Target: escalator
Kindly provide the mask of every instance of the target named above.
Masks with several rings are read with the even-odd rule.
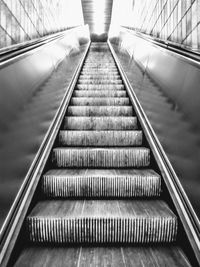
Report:
[[[181,239],[184,235],[182,224],[168,193],[155,159],[144,133],[141,125],[109,48],[106,43],[92,43],[82,68],[63,120],[49,158],[42,174],[21,231],[18,243],[21,244],[15,251],[8,266],[171,266],[192,266],[181,243]]]

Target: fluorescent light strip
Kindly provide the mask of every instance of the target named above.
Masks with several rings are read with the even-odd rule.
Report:
[[[94,33],[95,33],[100,35],[101,34],[105,32],[105,14],[106,4],[106,0],[93,0],[93,17],[94,29],[93,27]]]

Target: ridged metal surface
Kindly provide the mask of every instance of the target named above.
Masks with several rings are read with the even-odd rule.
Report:
[[[160,176],[147,170],[145,171],[139,171],[132,174],[114,174],[106,175],[100,172],[101,171],[92,174],[88,173],[84,174],[74,173],[74,175],[70,175],[67,170],[59,171],[53,170],[44,175],[42,179],[42,191],[45,196],[53,198],[57,197],[61,198],[62,197],[84,198],[85,197],[89,198],[96,197],[115,197],[119,198],[134,197],[145,197],[160,196],[161,190],[161,180]]]
[[[105,81],[107,80],[108,85],[109,83],[109,81],[112,80],[121,79],[119,75],[120,74],[113,75],[112,73],[112,75],[108,73],[104,74],[106,75],[102,74],[97,74],[99,73],[91,75],[89,74],[83,74],[85,75],[81,74],[79,77],[79,79],[85,79],[94,80],[92,79],[99,80],[104,80],[102,81],[106,80]]]
[[[121,106],[125,105],[125,106],[130,104],[129,98],[127,97],[95,97],[91,98],[85,97],[72,97],[71,101],[71,105],[75,105],[84,106],[82,105],[91,106],[95,106],[93,105],[102,106],[112,106],[116,105],[117,106]]]
[[[150,162],[150,150],[147,148],[137,147],[139,148],[126,148],[128,149],[120,148],[112,148],[108,149],[100,148],[93,148],[89,149],[85,148],[57,148],[53,149],[52,157],[52,161],[56,167],[62,167],[109,167],[107,168],[114,167],[118,168],[123,167],[142,167],[149,166]]]
[[[89,75],[96,74],[100,74],[98,73],[103,74],[108,72],[112,75],[113,74],[118,74],[118,72],[115,68],[115,70],[110,70],[109,66],[108,68],[100,69],[87,69],[86,71],[86,69],[82,71],[82,74],[91,74]]]
[[[107,117],[100,116],[102,117],[80,117],[82,116],[76,117],[72,117],[66,116],[64,122],[64,129],[77,130],[132,130],[137,129],[137,117],[116,117],[118,116],[111,117],[105,116]]]
[[[27,221],[27,225],[30,241],[35,242],[76,243],[147,243],[172,242],[176,240],[178,222],[176,216],[173,214],[165,203],[161,201],[136,201],[131,203],[126,201],[118,201],[112,200],[107,206],[106,201],[90,201],[80,202],[76,201],[76,205],[68,203],[67,208],[64,201],[53,201],[41,203],[38,204],[33,211],[33,215],[28,216]],[[106,214],[112,210],[112,214],[108,215]],[[128,213],[124,214],[123,208],[125,212],[129,209]],[[59,211],[54,212],[54,208]],[[83,209],[80,214],[79,209]],[[51,212],[50,216],[46,213]]]
[[[121,107],[115,106],[69,106],[67,111],[67,115],[72,116],[133,116],[133,108],[130,106],[119,106]]]
[[[107,44],[92,44],[90,53],[89,53],[77,84],[56,142],[57,147],[53,148],[49,164],[51,169],[43,175],[40,185],[40,191],[43,197],[41,201],[37,203],[27,218],[26,225],[28,240],[34,243],[76,244],[93,245],[99,243],[105,245],[112,243],[119,248],[119,244],[146,244],[152,248],[152,244],[160,243],[159,248],[165,243],[175,242],[177,237],[178,221],[176,216],[164,201],[159,200],[162,194],[161,176],[151,169],[150,154],[150,149],[143,146],[142,130],[134,130],[141,125],[137,123],[137,118],[128,97],[126,97],[126,91],[110,53],[106,53]],[[138,262],[139,256],[130,256],[131,261],[126,266],[132,266]],[[98,266],[90,261],[87,254],[87,263],[83,266]],[[152,261],[142,261],[142,266],[151,265]],[[159,254],[155,261],[157,266],[162,266],[157,259],[162,254]],[[113,266],[109,260],[107,266]],[[103,261],[101,266],[105,266]]]
[[[88,91],[84,90],[75,90],[73,96],[76,97],[126,97],[126,95],[127,95],[125,90],[86,90]]]
[[[119,146],[117,147],[124,146],[137,146],[142,145],[142,131],[88,131],[75,131],[71,130],[69,131],[60,131],[59,136],[59,145],[64,146],[77,146],[82,147],[80,146],[106,147],[104,146],[110,147]]]
[[[82,73],[86,72],[84,71],[88,72],[92,71],[96,72],[101,71],[99,72],[104,71],[110,70],[109,71],[110,73],[114,73],[113,72],[117,73],[117,70],[115,64],[113,67],[113,64],[106,64],[103,66],[102,64],[101,66],[97,64],[93,65],[92,64],[90,65],[87,64],[87,66],[84,66],[82,69]]]
[[[112,84],[122,84],[122,81],[119,79],[110,79],[108,82],[108,79],[96,79],[80,78],[78,81],[79,84],[109,84],[107,83]]]
[[[31,267],[45,266],[52,267],[58,266],[60,267],[68,263],[68,266],[73,267],[88,267],[86,266],[105,267],[111,266],[114,267],[162,267],[160,266],[169,267],[192,267],[182,249],[176,245],[163,244],[159,246],[145,246],[141,245],[133,246],[111,246],[107,245],[101,246],[96,245],[94,246],[59,246],[51,247],[49,251],[45,246],[41,246],[39,250],[38,250],[37,246],[31,245],[24,248],[21,256],[14,265],[16,267],[27,267],[27,263],[29,263],[31,257]]]
[[[95,85],[87,84],[77,84],[77,89],[86,90],[121,90],[125,89],[124,86],[125,85],[110,85],[109,83],[107,84],[102,84],[104,85],[99,84]]]

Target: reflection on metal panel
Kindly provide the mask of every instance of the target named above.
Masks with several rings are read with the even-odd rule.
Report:
[[[35,156],[54,117],[60,104],[76,68],[86,48],[87,42],[89,36],[88,27],[85,26],[67,31],[65,37],[34,51],[29,55],[22,57],[5,67],[0,69],[1,90],[0,105],[0,171],[0,227],[7,214],[14,199]],[[63,60],[61,64],[57,65]]]
[[[122,30],[119,38],[113,38],[113,43],[116,50],[131,83],[136,92],[147,115],[174,167],[195,209],[196,213],[200,216],[199,194],[200,186],[199,178],[200,174],[199,161],[200,163],[200,120],[199,116],[200,112],[200,64],[190,60],[152,44],[136,35],[130,33],[130,31]],[[130,42],[132,46],[132,52],[130,55]]]

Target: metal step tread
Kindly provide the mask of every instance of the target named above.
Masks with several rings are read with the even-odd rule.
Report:
[[[105,246],[74,246],[68,247],[36,246],[30,245],[24,248],[20,256],[15,262],[14,267],[26,267],[30,266],[34,267],[43,266],[53,267],[58,266],[66,266],[77,267],[84,267],[88,266],[103,267],[109,266],[116,267],[156,267],[160,266],[171,267],[191,267],[191,266],[186,256],[180,247],[172,245],[170,246],[165,245],[159,246],[127,246],[123,247]],[[29,263],[31,258],[31,264]]]
[[[38,202],[26,219],[27,231],[30,241],[36,242],[77,243],[129,243],[172,242],[176,240],[178,222],[176,216],[165,202],[160,200],[74,200],[46,200]]]

